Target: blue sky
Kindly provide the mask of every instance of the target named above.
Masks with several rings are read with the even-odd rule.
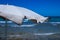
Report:
[[[14,5],[27,8],[34,11],[35,12],[44,16],[60,16],[60,0],[0,0],[0,4],[7,4],[7,3],[11,5]]]

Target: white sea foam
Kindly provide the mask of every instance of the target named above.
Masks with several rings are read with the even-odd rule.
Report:
[[[51,35],[56,33],[34,33],[34,35]]]

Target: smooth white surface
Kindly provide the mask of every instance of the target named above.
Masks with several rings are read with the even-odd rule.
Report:
[[[24,8],[11,5],[0,5],[0,16],[2,16],[6,18],[15,22],[19,24],[21,24],[24,18],[25,17],[30,20],[30,19],[34,19],[37,20],[37,23],[41,22],[42,23],[49,17],[45,17],[34,12],[28,9]]]

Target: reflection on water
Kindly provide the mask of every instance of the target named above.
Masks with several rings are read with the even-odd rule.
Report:
[[[0,22],[0,39],[5,40],[5,38],[6,36],[8,40],[60,40],[60,22],[50,22],[46,23],[46,22],[42,24],[41,23],[37,24],[32,23],[32,24],[27,22],[26,24],[26,22],[21,25],[13,24],[15,23],[8,22],[8,26],[7,24],[8,27],[5,27],[5,23],[4,22]],[[6,34],[7,31],[7,36]],[[6,29],[6,30],[5,31],[5,29]]]

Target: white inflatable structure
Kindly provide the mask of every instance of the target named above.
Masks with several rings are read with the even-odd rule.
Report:
[[[48,17],[45,17],[34,12],[28,9],[21,7],[10,5],[0,5],[0,16],[1,16],[15,22],[18,24],[21,24],[24,18],[26,18],[30,20],[36,20],[38,24],[40,21],[42,23],[46,20],[47,20]]]

